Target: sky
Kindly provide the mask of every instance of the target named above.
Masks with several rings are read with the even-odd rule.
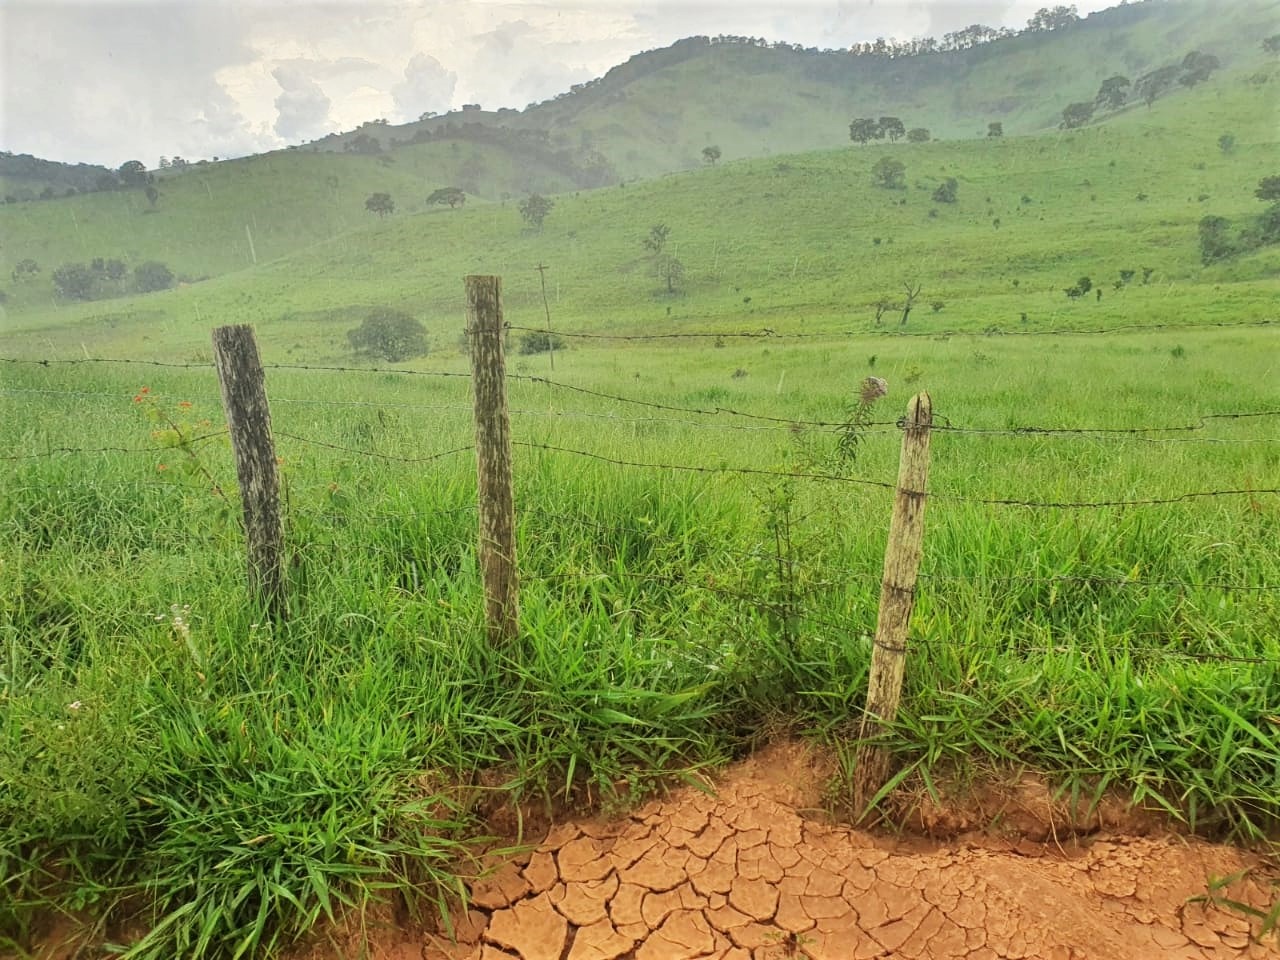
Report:
[[[0,149],[68,162],[99,163],[113,168],[132,158],[157,167],[160,156],[189,159],[243,156],[313,139],[381,117],[397,124],[473,102],[489,109],[527,106],[599,75],[634,54],[695,34],[734,34],[833,49],[884,37],[936,36],[974,23],[1021,28],[1044,0],[477,0],[0,0]],[[1081,16],[1112,4],[1076,0]]]

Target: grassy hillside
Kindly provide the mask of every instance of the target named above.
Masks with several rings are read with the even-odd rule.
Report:
[[[549,131],[556,146],[579,155],[598,152],[622,178],[649,177],[700,165],[702,147],[718,144],[727,159],[836,147],[847,142],[849,120],[858,116],[898,116],[909,127],[924,127],[942,139],[982,137],[993,120],[1002,122],[1007,133],[1029,133],[1057,127],[1063,107],[1074,101],[1092,101],[1102,80],[1117,73],[1135,79],[1196,49],[1216,55],[1224,65],[1238,67],[1263,61],[1260,39],[1275,32],[1280,16],[1277,0],[1236,0],[1228,4],[1177,0],[1129,5],[1095,13],[1073,25],[1049,32],[1027,32],[965,50],[899,57],[851,56],[849,52],[686,40],[668,48],[637,55],[596,82],[522,111],[456,113],[399,127],[361,128],[385,142],[461,122]],[[323,148],[340,148],[353,134],[320,140]]]
[[[1278,160],[1273,91],[1280,68],[1263,71],[1231,71],[1181,97],[1123,113],[1103,125],[1033,137],[871,146],[742,162],[638,184],[558,197],[541,233],[524,227],[513,203],[477,204],[377,220],[359,209],[363,191],[405,171],[367,158],[343,157],[352,182],[339,202],[325,196],[325,157],[290,154],[270,159],[280,170],[240,174],[266,198],[288,170],[312,167],[318,175],[299,179],[317,198],[311,245],[291,256],[248,267],[243,224],[234,212],[220,212],[225,248],[208,244],[216,207],[193,174],[179,203],[166,195],[157,214],[132,213],[139,224],[187,224],[183,247],[166,255],[185,266],[215,262],[239,272],[170,292],[121,300],[57,306],[28,293],[45,281],[10,286],[9,329],[40,329],[40,349],[176,353],[203,350],[210,325],[233,320],[257,323],[262,335],[304,357],[343,355],[346,333],[373,304],[405,308],[427,322],[437,346],[452,347],[460,324],[462,275],[475,272],[503,273],[512,318],[532,321],[543,314],[536,263],[547,263],[553,320],[561,329],[664,330],[712,326],[871,330],[877,301],[900,302],[906,282],[922,286],[906,331],[1021,329],[1272,318],[1280,249],[1273,247],[1206,267],[1200,261],[1196,224],[1208,213],[1244,224],[1264,210],[1252,191]],[[242,201],[236,210],[254,227],[260,262],[299,237],[296,221]],[[670,296],[641,240],[657,222],[672,227],[668,249],[684,264],[684,278]],[[885,156],[905,164],[905,189],[875,186],[871,168]],[[1103,294],[1072,301],[1062,291],[1087,274]],[[932,192],[948,176],[958,180],[956,203],[936,202]],[[198,231],[187,213],[210,204],[209,224]],[[324,231],[355,222],[364,228],[327,237]],[[1231,153],[1217,145],[1224,131],[1236,137]],[[150,250],[165,251],[169,239],[157,231]],[[1134,270],[1134,280],[1114,288],[1122,270]],[[21,337],[12,349],[35,349],[36,340]],[[116,195],[78,201],[124,204]]]

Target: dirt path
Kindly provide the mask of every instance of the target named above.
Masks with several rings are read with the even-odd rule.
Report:
[[[1075,845],[1008,843],[985,837],[950,843],[896,841],[801,816],[813,784],[790,783],[769,760],[756,757],[721,780],[715,797],[689,788],[617,822],[584,821],[556,825],[535,851],[505,862],[472,886],[470,911],[455,918],[457,944],[444,937],[379,944],[371,955],[389,960],[784,960],[867,960],[871,958],[1085,960],[1239,960],[1280,956],[1280,949],[1251,941],[1249,922],[1239,914],[1187,901],[1205,892],[1208,879],[1253,871],[1228,889],[1232,898],[1264,909],[1274,894],[1261,858],[1240,850],[1180,837],[1130,837],[1102,834]]]

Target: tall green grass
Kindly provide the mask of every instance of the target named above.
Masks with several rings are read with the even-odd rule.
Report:
[[[659,777],[725,760],[780,721],[848,744],[864,694],[891,491],[864,485],[731,474],[736,467],[802,472],[836,437],[750,419],[659,411],[512,381],[514,439],[634,462],[711,468],[626,467],[518,445],[516,471],[522,639],[504,650],[485,644],[474,548],[474,469],[467,452],[424,465],[397,461],[466,445],[472,432],[465,381],[392,374],[270,370],[268,382],[286,485],[291,593],[289,620],[269,625],[246,598],[230,454],[223,437],[201,445],[197,469],[149,407],[193,430],[215,431],[222,420],[211,370],[13,366],[4,384],[1,437],[13,456],[0,497],[0,875],[0,930],[21,943],[46,910],[88,910],[139,958],[265,956],[334,911],[392,897],[424,908],[453,892],[483,812],[511,797],[582,800],[651,790]],[[958,502],[947,496],[1063,501],[1163,497],[1193,490],[1272,487],[1280,466],[1275,419],[1208,420],[1203,431],[1076,437],[936,433],[922,579],[895,747],[904,770],[993,761],[1031,765],[1086,797],[1115,786],[1208,832],[1259,837],[1274,825],[1280,781],[1275,692],[1280,688],[1280,510],[1271,494],[1078,512]],[[912,390],[930,389],[938,413],[957,425],[1143,427],[1195,424],[1203,414],[1267,409],[1275,334],[1265,329],[1082,338],[961,338],[571,349],[557,358],[557,378],[584,387],[677,405],[718,406],[795,420],[838,420],[866,371],[890,381],[876,419],[892,422]],[[881,425],[860,442],[854,478],[893,482],[899,433]],[[535,356],[513,361],[526,375],[545,372]],[[54,454],[61,447],[133,451]]]

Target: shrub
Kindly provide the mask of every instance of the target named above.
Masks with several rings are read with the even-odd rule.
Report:
[[[952,177],[947,177],[933,192],[932,197],[937,202],[950,204],[957,202],[958,186],[958,182],[956,178]]]
[[[134,272],[135,284],[138,291],[143,293],[152,292],[168,289],[173,286],[175,279],[174,274],[164,263],[156,261],[147,261],[135,267]],[[112,261],[113,266],[119,261]]]
[[[98,277],[88,266],[82,263],[71,263],[61,265],[52,272],[52,281],[55,288],[62,297],[73,300],[92,300],[96,294]]]
[[[544,331],[530,331],[522,335],[520,339],[519,353],[523,355],[529,355],[552,351],[561,351],[565,349],[563,340],[560,336]]]
[[[392,362],[397,362],[426,355],[428,351],[427,331],[424,325],[405,312],[380,306],[371,311],[361,326],[348,332],[348,341],[357,354],[362,354]]]

